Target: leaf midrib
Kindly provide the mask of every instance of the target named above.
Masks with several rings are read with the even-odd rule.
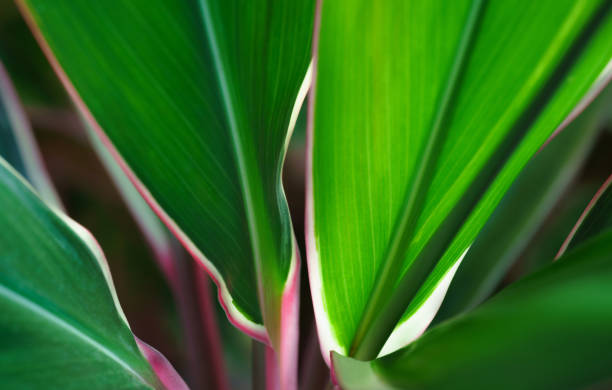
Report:
[[[207,0],[199,0],[200,8],[207,39],[210,45],[215,71],[216,73],[226,115],[229,122],[230,137],[234,146],[235,156],[242,192],[249,231],[251,238],[251,248],[255,263],[256,272],[258,280],[259,299],[263,300],[263,287],[261,271],[261,261],[260,250],[261,244],[254,211],[254,201],[250,189],[250,184],[244,159],[244,154],[236,120],[234,107],[229,90],[228,82],[221,57],[217,38],[209,7]]]
[[[155,386],[144,379],[141,375],[119,356],[89,335],[85,333],[67,320],[50,311],[38,303],[11,289],[4,284],[0,284],[0,296],[4,297],[8,300],[16,304],[20,307],[30,311],[36,314],[40,317],[50,322],[76,336],[109,358],[123,368],[141,382],[155,389]]]
[[[437,105],[436,112],[430,128],[429,137],[422,153],[418,167],[411,184],[408,189],[400,210],[399,217],[392,232],[387,249],[361,320],[358,326],[348,355],[360,358],[375,358],[378,351],[373,351],[367,346],[368,332],[370,325],[375,317],[379,315],[382,304],[393,289],[403,262],[407,248],[419,217],[422,213],[422,205],[432,181],[431,172],[437,164],[439,153],[435,153],[444,142],[444,125],[452,113],[451,103],[456,95],[460,78],[469,57],[471,45],[473,41],[474,33],[483,13],[485,0],[473,0],[466,23],[461,36],[449,75],[444,88],[442,96]]]

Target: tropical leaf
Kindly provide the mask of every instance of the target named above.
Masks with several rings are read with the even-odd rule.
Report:
[[[515,389],[566,389],[608,387],[612,381],[612,354],[609,347],[611,341],[612,313],[608,308],[612,305],[612,232],[606,232],[597,239],[582,246],[568,256],[504,290],[498,295],[472,312],[455,318],[429,330],[419,339],[400,351],[372,362],[363,362],[335,355],[334,364],[336,376],[343,389],[472,389],[476,388]]]
[[[49,178],[41,157],[27,117],[22,107],[15,89],[1,61],[0,64],[0,155],[34,186],[42,198],[49,204],[63,211],[61,202]]]
[[[63,0],[20,0],[18,3],[71,96],[149,204],[187,248],[207,269],[218,285],[223,304],[231,321],[252,336],[273,345],[284,357],[280,359],[281,366],[294,364],[299,260],[281,182],[281,169],[288,140],[308,85],[307,71],[310,61],[310,45],[314,8],[313,0],[284,2],[260,0],[248,2],[208,0],[174,1],[114,1],[98,3]]]
[[[317,322],[324,358],[332,350],[367,360],[394,351],[417,337],[433,318],[461,258],[524,165],[592,87],[612,57],[612,17],[610,1],[540,1],[518,6],[510,1],[395,1],[382,8],[373,2],[323,1],[317,15],[320,21],[315,36],[315,62],[309,126],[310,168],[307,199],[307,241],[309,274]]]
[[[475,307],[491,295],[511,266],[530,241],[582,167],[600,132],[602,119],[612,100],[612,88],[604,92],[564,130],[553,138],[542,150],[532,158],[510,188],[466,254],[454,277],[444,300],[435,318],[435,322],[439,322]],[[588,96],[583,104],[588,104],[596,96]],[[579,105],[575,111],[582,110],[584,105]],[[601,87],[596,87],[595,93],[601,92]],[[602,80],[602,88],[608,80]]]
[[[567,251],[572,249],[582,243],[602,233],[612,229],[612,173],[598,190],[585,209],[572,229],[556,256],[556,259],[560,257]]]
[[[162,382],[173,389],[187,388],[168,364],[160,361],[167,375],[158,379],[141,353],[117,300],[106,261],[97,243],[87,230],[66,216],[46,205],[4,160],[0,158],[0,207],[3,211],[0,216],[0,282],[0,337],[1,341],[0,368],[3,388],[89,388],[93,389],[124,388],[163,388]]]
[[[92,146],[111,178],[151,249],[158,266],[164,275],[172,291],[181,320],[184,334],[184,349],[187,356],[189,372],[188,380],[192,381],[191,386],[196,388],[207,386],[222,390],[229,387],[219,332],[216,320],[217,313],[213,309],[213,294],[209,293],[208,278],[203,271],[194,276],[191,258],[187,258],[179,244],[147,204],[93,129],[83,120],[84,126]]]

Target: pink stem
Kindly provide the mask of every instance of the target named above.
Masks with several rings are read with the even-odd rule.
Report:
[[[266,390],[279,390],[281,389],[279,381],[279,366],[276,357],[275,351],[271,347],[267,346],[265,347],[266,363]]]
[[[199,312],[205,335],[206,340],[213,358],[208,361],[212,364],[212,372],[215,385],[215,389],[224,390],[229,390],[229,385],[223,355],[220,334],[216,320],[216,315],[213,304],[213,298],[210,293],[210,289],[208,275],[197,264],[193,264],[195,273],[199,308]]]

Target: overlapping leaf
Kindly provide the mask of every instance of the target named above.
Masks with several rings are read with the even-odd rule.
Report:
[[[0,63],[0,161],[2,196],[1,205],[3,211],[2,230],[6,232],[0,241],[0,267],[7,271],[0,282],[2,315],[0,322],[4,359],[0,368],[3,388],[39,387],[54,388],[81,387],[104,388],[116,386],[131,388],[162,387],[173,389],[186,389],[184,382],[165,358],[159,352],[133,336],[118,303],[105,259],[95,239],[82,227],[61,213],[63,209],[40,157],[37,145],[12,83]],[[20,170],[19,174],[26,177],[37,191],[35,195],[4,158]],[[161,381],[153,375],[143,355],[154,368]],[[108,318],[98,318],[102,313]]]
[[[595,96],[588,96],[583,103],[589,105],[571,124],[551,140],[537,155],[532,158],[508,191],[464,257],[435,319],[438,322],[475,307],[487,298],[499,284],[510,267],[530,241],[548,216],[582,167],[600,132],[602,119],[612,101],[612,88],[608,89],[594,101]],[[601,93],[601,88],[597,88],[593,93]],[[582,111],[585,107],[577,107],[576,111]],[[601,87],[609,81],[604,79]]]
[[[365,1],[324,1],[320,5],[310,125],[310,149],[311,167],[308,200],[308,264],[317,321],[324,357],[332,350],[366,359],[389,353],[406,344],[422,332],[435,313],[463,253],[467,249],[520,170],[593,85],[612,57],[612,18],[608,1],[539,1],[520,5],[505,1],[392,1],[384,7]]]
[[[606,232],[558,262],[507,288],[497,296],[474,311],[444,323],[426,332],[421,338],[402,350],[372,362],[362,362],[338,356],[334,359],[336,374],[343,389],[464,389],[485,388],[508,389],[564,389],[609,387],[612,377],[609,368],[612,363],[612,355],[608,347],[611,341],[612,311],[608,310],[612,302],[612,233]]]
[[[3,388],[14,388],[164,388],[140,351],[118,304],[104,257],[92,236],[82,227],[67,217],[49,209],[5,161],[0,158],[0,227],[3,232],[0,238],[0,337],[1,341],[0,372]]]
[[[310,0],[283,2],[262,0],[248,2],[211,0],[78,2],[63,0],[24,0],[19,3],[77,104],[106,141],[143,196],[197,259],[203,262],[219,285],[221,298],[231,320],[249,334],[280,348],[282,332],[295,333],[294,321],[297,267],[296,250],[286,203],[281,185],[281,168],[288,136],[305,93],[303,84],[309,63],[314,2]]]

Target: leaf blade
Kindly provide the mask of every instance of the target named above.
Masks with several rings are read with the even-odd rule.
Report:
[[[348,353],[384,260],[384,253],[397,216],[398,205],[406,192],[431,120],[432,110],[456,47],[458,36],[471,2],[455,2],[451,11],[446,4],[394,4],[384,9],[367,9],[367,4],[322,5],[320,33],[310,128],[311,180],[309,199],[308,254],[311,285],[320,290],[313,293],[319,333],[325,335],[323,356],[330,350]],[[610,59],[610,48],[604,37],[610,28],[609,8],[603,3],[541,3],[518,10],[498,2],[488,2],[483,20],[456,104],[432,184],[397,280],[390,283],[395,289],[404,275],[416,276],[411,291],[396,295],[396,301],[379,310],[393,314],[369,330],[375,349],[393,350],[402,345],[381,345],[423,305],[445,276],[452,269],[520,169],[584,95]],[[433,315],[420,324],[424,330]],[[349,36],[357,42],[353,45],[347,43]],[[455,219],[443,225],[452,213]],[[437,30],[432,25],[445,27]]]
[[[491,294],[511,265],[552,209],[582,165],[594,143],[599,130],[599,124],[605,104],[610,100],[606,91],[596,100],[585,111],[532,158],[508,191],[466,254],[436,317],[436,322],[449,318],[461,312],[474,308]],[[609,75],[602,79],[602,86],[595,86],[592,94],[598,94],[607,83]],[[591,101],[594,96],[587,96]]]
[[[5,232],[1,239],[0,265],[2,272],[0,279],[0,299],[4,315],[0,318],[4,348],[0,365],[4,385],[9,387],[38,386],[53,388],[63,388],[82,385],[94,388],[120,387],[135,388],[163,388],[141,354],[118,303],[103,254],[92,236],[82,227],[68,218],[48,208],[4,160],[0,158],[0,184],[3,189],[0,201],[4,210],[0,222]]]
[[[289,318],[297,309],[285,307],[296,302],[299,259],[281,183],[280,174],[293,114],[299,107],[303,80],[309,64],[309,47],[313,2],[309,0],[289,3],[264,1],[251,3],[198,1],[182,2],[117,2],[116,6],[58,1],[50,8],[47,2],[28,0],[18,2],[56,71],[84,116],[92,123],[143,197],[193,255],[202,262],[218,285],[222,303],[231,322],[258,340],[271,343],[285,355],[294,352],[279,339],[293,339],[295,319]],[[227,79],[220,84],[216,73],[221,66]],[[229,114],[225,107],[226,97],[232,101]],[[265,275],[266,289],[262,288],[262,275]],[[248,175],[249,185],[241,176]],[[295,359],[286,358],[283,365]]]
[[[612,320],[609,311],[601,309],[612,299],[608,289],[602,287],[608,285],[612,277],[610,236],[609,231],[562,260],[505,289],[497,296],[472,312],[441,324],[426,333],[422,338],[400,351],[372,362],[359,362],[337,355],[334,359],[340,384],[349,389],[364,388],[350,379],[350,372],[357,369],[371,380],[380,382],[380,389],[405,388],[485,388],[491,386],[498,388],[574,388],[594,385],[610,379],[608,367],[612,358],[602,341],[610,338],[608,329]],[[564,305],[554,304],[562,301]]]

